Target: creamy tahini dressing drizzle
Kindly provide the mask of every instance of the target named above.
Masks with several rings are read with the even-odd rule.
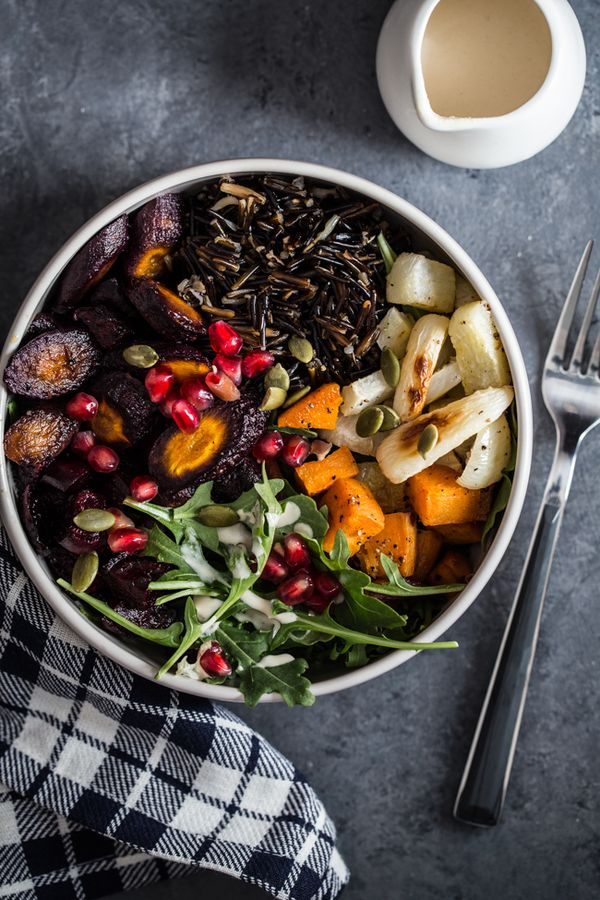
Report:
[[[274,668],[294,661],[294,657],[292,655],[285,653],[280,654],[265,655],[256,665],[261,668]]]
[[[220,542],[227,545],[234,545],[241,544],[250,550],[252,545],[252,533],[245,525],[240,523],[240,524],[217,528],[218,537]]]
[[[193,598],[194,604],[198,618],[202,622],[206,621],[218,610],[222,603],[221,599],[207,596],[198,595]]]
[[[247,606],[261,613],[271,622],[282,624],[292,624],[297,618],[293,612],[283,612],[274,614],[272,610],[272,603],[268,599],[260,597],[249,589],[242,594],[241,599]]]
[[[222,580],[221,574],[209,563],[201,557],[198,557],[194,552],[194,547],[184,542],[181,547],[182,556],[185,561],[199,577],[204,584],[211,584],[218,580]]]

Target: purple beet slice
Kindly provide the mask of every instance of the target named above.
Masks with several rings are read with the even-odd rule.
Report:
[[[221,478],[226,472],[235,467],[247,456],[252,446],[265,429],[268,413],[258,410],[256,393],[248,390],[237,402],[225,403],[211,408],[201,413],[198,427],[190,434],[183,433],[176,427],[167,428],[154,443],[149,454],[149,471],[166,497],[176,494],[184,488],[207,481]]]
[[[165,258],[181,239],[183,231],[183,203],[179,194],[166,194],[155,198],[144,205],[133,219],[130,245],[125,262],[126,273],[133,278],[147,277],[154,278],[164,273],[166,268]]]
[[[66,331],[56,329],[42,333],[18,349],[13,355],[4,373],[4,380],[9,390],[18,395],[38,399],[52,399],[77,390],[97,370],[100,360],[100,353],[87,331],[80,329],[73,329]]]
[[[39,472],[46,467],[67,447],[78,428],[78,424],[62,413],[52,409],[33,409],[28,411],[9,427],[5,435],[4,442],[5,456],[16,464]]]
[[[206,329],[201,314],[193,307],[164,285],[149,278],[140,278],[131,284],[128,293],[129,299],[138,312],[153,330],[163,337],[175,340],[192,340],[206,333]]]
[[[48,331],[57,329],[58,325],[57,318],[51,313],[50,313],[44,311],[39,313],[34,317],[29,326],[26,335],[26,339],[28,340]]]
[[[156,409],[149,399],[143,384],[131,375],[121,372],[112,372],[98,378],[91,387],[91,391],[99,403],[98,413],[90,424],[99,442],[115,446],[128,447],[135,444],[149,434],[156,418]]]
[[[159,356],[159,362],[168,365],[178,384],[188,379],[205,375],[211,367],[208,359],[202,351],[192,345],[180,342],[174,343],[153,342],[152,346]]]
[[[127,246],[129,234],[128,217],[123,215],[99,231],[74,257],[64,272],[58,290],[57,307],[61,312],[78,305],[88,291],[104,277]]]
[[[90,480],[91,474],[89,469],[84,462],[74,459],[70,459],[65,456],[57,459],[47,468],[42,476],[42,482],[50,486],[63,493],[69,493],[80,488]]]
[[[154,605],[155,600],[158,595],[155,591],[148,590],[148,585],[159,578],[170,569],[169,565],[149,558],[134,556],[122,553],[112,557],[102,568],[101,573],[103,587],[108,596],[114,597],[128,607],[143,608]]]
[[[122,345],[131,338],[133,332],[126,322],[112,309],[102,304],[92,306],[79,307],[75,312],[73,318],[84,325],[90,333],[97,344],[104,350],[109,350]]]

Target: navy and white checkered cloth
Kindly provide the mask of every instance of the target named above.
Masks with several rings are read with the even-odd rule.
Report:
[[[24,574],[3,532],[0,535],[0,897],[22,900],[87,900],[166,878],[189,874],[195,866],[213,869],[254,884],[281,900],[325,900],[338,896],[349,875],[335,846],[335,829],[316,794],[292,764],[228,710],[138,678],[95,653],[58,620]]]

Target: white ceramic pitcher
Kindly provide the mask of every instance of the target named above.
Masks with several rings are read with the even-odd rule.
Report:
[[[531,157],[552,142],[564,129],[575,111],[582,93],[585,78],[586,58],[584,41],[578,21],[567,0],[535,0],[547,22],[551,39],[551,58],[547,74],[541,86],[529,100],[511,112],[502,115],[469,118],[442,116],[433,111],[427,96],[421,58],[423,41],[429,18],[440,0],[396,0],[385,19],[377,49],[377,74],[380,92],[389,114],[399,128],[413,143],[430,156],[452,165],[477,168],[491,168],[509,165]]]

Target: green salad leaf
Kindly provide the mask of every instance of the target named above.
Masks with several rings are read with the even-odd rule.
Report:
[[[390,245],[383,233],[380,231],[377,237],[377,243],[387,274],[391,271],[394,262],[397,257],[397,255]]]

